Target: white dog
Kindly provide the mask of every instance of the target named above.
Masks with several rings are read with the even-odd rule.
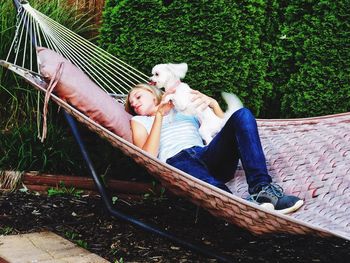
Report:
[[[152,75],[150,78],[152,86],[153,84],[158,88],[165,88],[165,91],[175,91],[175,92],[166,96],[165,101],[172,101],[176,110],[188,115],[193,115],[197,117],[201,124],[199,131],[199,133],[207,145],[220,130],[231,115],[237,110],[243,107],[242,103],[236,95],[223,92],[222,95],[228,105],[228,109],[225,113],[225,117],[223,119],[218,117],[209,107],[202,111],[195,107],[195,106],[191,99],[193,95],[191,92],[191,88],[185,83],[180,81],[185,77],[188,67],[186,63],[182,63],[180,64],[159,64],[153,67],[152,71]]]

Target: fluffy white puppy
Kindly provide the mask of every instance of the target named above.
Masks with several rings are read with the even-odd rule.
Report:
[[[207,145],[220,130],[231,115],[237,110],[243,107],[242,103],[236,95],[223,92],[222,95],[228,106],[228,110],[225,112],[225,116],[223,119],[218,117],[209,107],[202,111],[192,102],[192,97],[191,88],[185,83],[180,81],[186,76],[188,68],[187,63],[176,64],[172,64],[159,64],[153,67],[152,72],[152,76],[150,77],[151,85],[154,85],[158,88],[165,88],[166,93],[168,91],[175,93],[170,94],[165,97],[165,101],[172,101],[176,110],[188,115],[193,115],[197,117],[201,124],[199,131],[199,133]]]

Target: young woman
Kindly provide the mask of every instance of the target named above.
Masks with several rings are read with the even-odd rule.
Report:
[[[232,179],[240,159],[245,172],[248,185],[249,200],[259,204],[263,204],[267,207],[272,207],[282,213],[288,213],[296,210],[303,205],[303,200],[291,195],[285,195],[281,187],[273,183],[267,170],[266,163],[259,136],[255,118],[247,108],[243,108],[235,112],[229,119],[221,130],[208,145],[204,145],[198,131],[200,124],[194,116],[184,115],[178,112],[169,114],[173,107],[171,103],[162,102],[163,93],[155,87],[144,84],[138,84],[129,92],[125,106],[126,110],[134,116],[131,121],[133,143],[147,152],[167,163],[197,178],[226,191],[231,192],[224,183]],[[210,107],[218,117],[223,117],[223,112],[216,100],[194,90],[193,102],[200,108]]]

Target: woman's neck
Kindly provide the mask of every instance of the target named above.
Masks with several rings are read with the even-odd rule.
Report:
[[[146,116],[155,116],[158,110],[158,107],[160,106],[155,106],[155,109],[149,114]]]
[[[147,115],[148,116],[155,116],[157,113],[159,106],[156,106],[155,109],[151,114]],[[166,113],[161,116],[167,116],[168,115],[170,111]]]

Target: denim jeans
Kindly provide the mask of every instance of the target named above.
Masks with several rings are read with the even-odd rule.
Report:
[[[249,191],[251,193],[253,188],[258,185],[272,182],[271,178],[267,170],[265,156],[262,148],[255,118],[248,108],[243,108],[233,113],[222,129],[213,139],[208,145],[203,147],[197,146],[183,150],[174,156],[166,160],[167,163],[197,178],[226,191],[230,192],[225,183],[234,177],[234,175],[240,158],[245,173]]]

